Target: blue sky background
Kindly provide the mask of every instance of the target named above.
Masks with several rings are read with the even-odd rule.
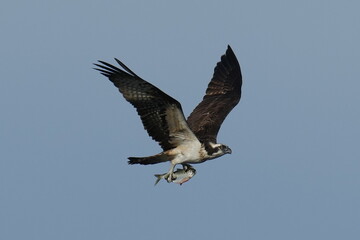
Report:
[[[360,239],[360,90],[360,5],[359,1],[312,0],[296,1],[275,0],[209,1],[31,1],[4,0],[0,9],[0,112],[0,239],[89,239],[246,239],[251,240],[274,239]],[[113,58],[117,57],[138,74],[181,102],[187,116],[202,98],[215,66],[226,49],[227,44],[231,45],[241,64],[244,79],[242,100],[225,121],[217,140],[230,146],[234,154],[196,166],[197,176],[182,186],[161,182],[154,188],[154,174],[167,172],[169,165],[129,166],[126,161],[128,156],[145,156],[160,152],[160,147],[147,136],[135,111],[122,97],[109,81],[92,69],[92,63],[100,59],[114,63]]]

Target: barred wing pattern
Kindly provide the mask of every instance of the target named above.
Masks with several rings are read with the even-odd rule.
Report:
[[[111,81],[119,90],[127,101],[131,103],[137,110],[139,116],[140,116],[145,129],[152,138],[160,144],[164,151],[174,148],[182,142],[182,141],[196,138],[189,128],[186,122],[180,103],[176,100],[159,89],[138,76],[119,60],[115,59],[117,62],[124,70],[102,61],[98,62],[102,64],[95,64],[98,68],[94,68],[99,71]]]

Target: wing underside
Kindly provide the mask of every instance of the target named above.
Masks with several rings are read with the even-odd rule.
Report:
[[[136,109],[140,117],[145,129],[152,138],[159,143],[164,150],[168,150],[174,148],[183,141],[196,139],[195,135],[190,130],[184,117],[182,109],[179,102],[148,82],[142,79],[133,72],[119,60],[115,59],[124,70],[102,61],[98,62],[102,64],[94,64],[99,68],[95,68],[108,78],[117,87],[127,101],[131,103]]]

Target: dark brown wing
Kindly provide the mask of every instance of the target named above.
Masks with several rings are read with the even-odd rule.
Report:
[[[214,74],[212,79],[209,84],[202,102],[195,108],[188,118],[187,121],[190,128],[195,134],[201,142],[211,141],[211,142],[216,143],[217,134],[224,120],[229,113],[238,103],[240,101],[241,93],[242,78],[240,66],[236,57],[230,46],[228,46],[226,54],[221,57],[221,61],[217,63],[217,65],[214,70]]]
[[[144,126],[148,133],[155,141],[159,142],[160,146],[165,150],[170,150],[183,142],[181,141],[198,140],[189,128],[186,122],[180,103],[156,87],[142,79],[133,72],[119,60],[115,59],[124,70],[122,70],[108,63],[102,61],[98,61],[102,64],[94,64],[100,68],[94,68],[99,71],[111,81],[119,90],[123,94],[124,98],[136,108]]]

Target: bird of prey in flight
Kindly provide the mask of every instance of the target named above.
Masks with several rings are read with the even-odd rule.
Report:
[[[116,62],[122,67],[119,68],[101,60],[95,69],[99,71],[111,81],[119,90],[126,100],[132,104],[136,109],[145,129],[152,138],[159,143],[163,150],[162,152],[152,156],[144,157],[129,157],[128,164],[139,164],[144,165],[161,163],[162,162],[170,162],[171,166],[168,172],[164,178],[170,183],[173,179],[174,168],[178,164],[182,164],[183,167],[217,158],[232,152],[230,148],[224,144],[217,143],[217,135],[222,123],[231,110],[237,105],[241,97],[242,76],[240,66],[236,57],[230,46],[228,46],[227,50],[215,67],[213,76],[206,90],[206,94],[187,119],[184,116],[181,105],[178,101],[165,93],[158,88],[138,76],[123,63],[115,58]]]

